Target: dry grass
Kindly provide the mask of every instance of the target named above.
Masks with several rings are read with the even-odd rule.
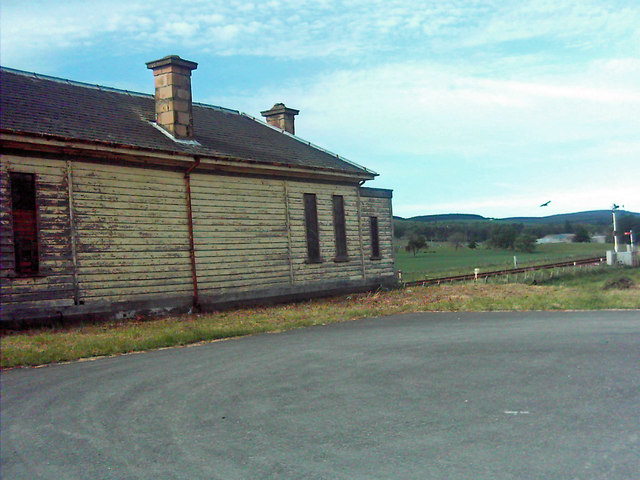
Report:
[[[62,329],[43,329],[7,335],[2,340],[2,367],[27,366],[75,360],[90,357],[119,354],[267,332],[274,332],[303,327],[399,313],[429,311],[508,311],[543,310],[640,309],[640,269],[624,272],[635,281],[635,286],[629,289],[605,289],[601,287],[613,274],[594,275],[578,282],[573,278],[569,285],[481,284],[459,284],[423,287],[415,287],[375,293],[351,295],[292,304],[255,308],[248,308],[225,312],[93,325],[78,326]]]

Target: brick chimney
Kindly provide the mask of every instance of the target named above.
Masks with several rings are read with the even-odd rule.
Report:
[[[267,122],[271,125],[281,129],[291,134],[295,134],[294,120],[294,116],[298,114],[299,110],[288,108],[282,103],[276,103],[270,110],[262,111],[261,115],[265,117]]]
[[[193,139],[193,120],[191,86],[191,71],[197,69],[197,63],[181,59],[178,55],[171,55],[158,60],[146,63],[147,67],[153,71],[155,86],[155,109],[156,123],[177,139]]]

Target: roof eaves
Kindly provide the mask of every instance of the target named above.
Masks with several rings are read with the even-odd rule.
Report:
[[[36,138],[57,142],[71,142],[80,145],[90,145],[101,146],[105,148],[128,149],[139,153],[148,152],[151,156],[155,153],[178,157],[195,157],[208,158],[225,162],[236,162],[251,165],[270,167],[285,170],[301,170],[311,172],[334,172],[331,174],[345,175],[349,177],[365,179],[362,175],[365,174],[372,177],[376,174],[364,169],[359,175],[357,173],[309,165],[299,166],[276,162],[268,162],[245,158],[212,151],[207,152],[187,151],[183,151],[172,149],[166,149],[143,147],[127,144],[98,140],[82,139],[53,134],[43,133],[26,132],[10,129],[0,128],[0,133],[10,135],[14,135],[28,139],[29,137]]]

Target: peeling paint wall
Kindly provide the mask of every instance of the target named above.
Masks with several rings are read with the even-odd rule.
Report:
[[[93,163],[73,163],[73,203],[75,212],[80,300],[86,303],[101,301],[109,303],[168,296],[190,296],[191,282],[184,173],[148,168],[108,165]]]
[[[395,267],[393,245],[393,236],[392,211],[391,198],[369,197],[361,195],[362,213],[362,221],[363,239],[365,255],[365,270],[368,277],[383,277],[396,276]],[[380,259],[371,259],[372,252],[370,220],[372,216],[378,217]]]
[[[135,305],[146,305],[148,310],[169,311],[173,305],[187,305],[192,301],[193,290],[185,177],[184,169],[38,158],[4,155],[2,161],[2,242],[2,300],[3,320],[47,316],[67,316],[75,313],[116,312],[125,308],[135,312]],[[394,276],[390,198],[361,197],[359,186],[261,177],[221,175],[195,169],[191,174],[191,198],[198,293],[206,305],[235,298],[246,299],[256,296],[285,296],[290,293],[320,291],[331,286],[332,290],[345,282],[352,286],[371,284]],[[40,257],[40,272],[36,277],[16,278],[13,265],[14,259],[8,172],[36,173]],[[308,263],[303,196],[306,192],[316,194],[322,263]],[[336,251],[332,204],[332,195],[343,195],[348,261],[334,261]],[[381,259],[372,261],[369,220],[373,214],[379,218]]]
[[[199,289],[202,296],[224,294],[232,290],[247,290],[289,284],[289,272],[286,223],[286,210],[283,194],[283,182],[276,180],[212,175],[196,171],[192,175],[192,198],[197,271]]]
[[[68,195],[66,165],[64,161],[16,157],[9,155],[2,155],[1,188],[1,214],[2,232],[0,248],[1,256],[1,274],[2,314],[3,318],[18,310],[47,308],[52,310],[53,315],[59,309],[74,305],[74,288],[73,267],[71,255]],[[13,229],[11,215],[11,196],[8,172],[35,173],[39,253],[40,261],[39,275],[21,278],[15,276],[14,261]]]
[[[292,257],[295,282],[302,283],[320,281],[327,279],[347,279],[354,280],[363,279],[358,224],[357,186],[320,184],[291,181],[288,186],[292,240]],[[311,193],[316,194],[321,257],[323,263],[307,263],[307,246],[306,242],[303,193]],[[333,221],[332,200],[332,195],[342,195],[344,199],[345,221],[347,245],[348,262],[335,262],[336,251]]]

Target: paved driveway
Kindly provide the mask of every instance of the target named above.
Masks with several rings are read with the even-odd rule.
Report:
[[[640,479],[640,311],[622,312],[500,313],[429,313],[388,317],[208,344],[36,369],[2,372],[2,479],[18,479],[606,479]]]

